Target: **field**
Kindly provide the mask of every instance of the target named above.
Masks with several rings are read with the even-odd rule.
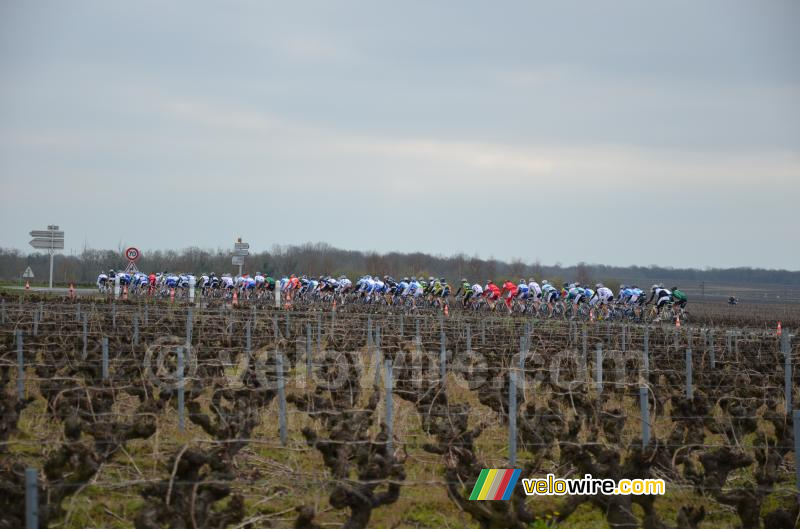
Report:
[[[800,324],[800,310],[795,303],[729,307],[720,303],[692,303],[693,326],[580,323],[464,313],[403,315],[357,307],[306,306],[280,310],[268,306],[212,304],[201,307],[143,301],[74,300],[4,294],[0,326],[0,364],[3,392],[0,417],[0,528],[23,527],[25,515],[25,468],[38,469],[39,527],[223,528],[296,527],[654,528],[793,528],[799,523],[795,436],[789,408],[798,408],[800,393],[796,366],[787,379],[785,367],[797,364],[798,354],[788,334]],[[667,483],[665,496],[527,496],[518,484],[510,501],[469,501],[473,487],[483,468],[521,468],[523,477],[545,477],[662,478]],[[783,344],[776,335],[776,321],[783,323]]]

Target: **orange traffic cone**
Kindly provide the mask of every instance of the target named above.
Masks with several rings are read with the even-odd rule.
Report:
[[[233,294],[232,303],[233,306],[238,306],[238,295],[237,290],[234,290]]]
[[[681,327],[680,318],[679,316],[676,316],[676,328],[680,328]]]
[[[75,296],[75,292],[73,283],[70,283],[69,290],[69,296],[70,298],[74,298]]]
[[[171,303],[174,302],[175,298],[175,291],[174,287],[172,288],[170,288],[170,301]]]
[[[30,290],[29,280],[28,282],[26,279],[25,290]]]
[[[782,328],[780,320],[777,325],[777,335],[779,338],[782,334]]]

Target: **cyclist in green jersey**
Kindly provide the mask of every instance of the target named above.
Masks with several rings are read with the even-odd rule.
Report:
[[[685,309],[688,299],[685,293],[684,293],[676,287],[673,287],[671,291],[673,303],[678,306],[682,309]]]

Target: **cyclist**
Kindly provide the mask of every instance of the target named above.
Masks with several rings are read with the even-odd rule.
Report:
[[[580,305],[583,301],[588,301],[588,297],[586,293],[586,289],[580,286],[580,283],[575,283],[570,286],[567,295],[567,303],[572,303],[573,307],[573,312],[571,317],[574,319],[577,314],[578,309]]]
[[[412,276],[410,281],[407,287],[402,294],[403,298],[411,296],[412,303],[412,307],[416,307],[416,299],[423,295],[424,290],[422,285],[416,277]]]
[[[120,286],[121,288],[127,286],[131,284],[131,275],[127,273],[121,273],[119,274],[120,280]]]
[[[146,284],[146,275],[138,271],[132,275],[131,281],[132,289],[131,288],[132,293],[137,292]]]
[[[234,282],[233,277],[229,274],[224,274],[221,278],[221,286],[229,293],[233,292],[234,286]]]
[[[371,294],[375,287],[375,282],[371,275],[366,275],[359,279],[356,285],[357,287],[357,291],[362,298],[369,299]]]
[[[618,297],[619,302],[623,304],[630,304],[630,299],[633,295],[633,291],[629,285],[621,284],[619,288]]]
[[[387,302],[391,304],[391,299],[396,292],[398,283],[392,276],[385,275],[384,278],[384,283],[386,287],[385,290],[385,296],[384,296],[387,300]]]
[[[540,285],[536,282],[534,278],[530,278],[527,283],[529,291],[529,296],[533,301],[533,306],[535,311],[538,312],[541,303],[542,295],[542,289]]]
[[[534,278],[530,278],[528,282],[528,286],[532,296],[537,300],[540,300],[542,297],[542,287],[536,282]]]
[[[594,295],[595,291],[591,289],[591,288],[587,286],[588,287],[583,287],[583,293],[580,302],[583,303],[588,303]]]
[[[512,300],[516,297],[517,293],[517,285],[509,280],[508,279],[504,282],[501,294],[504,298],[504,303],[505,303],[510,315],[512,312]]]
[[[205,295],[209,287],[210,279],[208,273],[202,272],[198,279],[197,287],[199,288],[201,295]]]
[[[257,284],[256,280],[248,275],[244,276],[242,285],[244,297],[248,299],[251,297],[252,293],[256,290]]]
[[[528,299],[531,293],[531,290],[528,283],[525,279],[520,279],[519,283],[517,286],[517,296],[520,300],[524,300]]]
[[[672,293],[660,285],[654,284],[651,289],[651,295],[645,304],[649,304],[655,300],[657,315],[660,315],[662,308],[672,301]]]
[[[271,275],[266,275],[264,280],[265,288],[269,290],[270,292],[274,292],[276,283],[276,279],[270,276]]]
[[[392,303],[394,304],[403,297],[403,293],[405,292],[409,285],[410,281],[408,277],[403,277],[402,280],[395,285]]]
[[[590,307],[599,306],[601,309],[603,317],[607,317],[609,304],[613,301],[614,297],[612,291],[602,283],[597,283],[595,292],[589,301]]]
[[[148,277],[148,293],[147,291],[148,296],[152,296],[156,290],[156,286],[158,278],[157,274],[151,273]]]
[[[207,291],[210,284],[210,276],[206,273],[201,273],[200,278],[199,276],[198,286],[202,295],[205,295]]]
[[[423,282],[424,294],[430,298],[433,293],[436,286],[436,281],[434,277],[430,276],[425,284]]]
[[[286,302],[291,303],[296,293],[300,291],[301,285],[300,279],[295,275],[291,274],[285,286],[286,290]]]
[[[413,296],[414,294],[420,287],[416,277],[412,276],[408,282],[405,288],[401,293],[401,298],[405,298],[411,295]]]
[[[98,276],[97,281],[97,285],[98,289],[101,293],[105,293],[107,285],[109,278],[105,272],[101,271],[101,272]]]
[[[550,313],[551,315],[554,308],[554,303],[559,300],[559,292],[557,288],[550,284],[548,280],[543,280],[541,288],[542,288],[542,301],[547,304]]]
[[[165,272],[164,275],[165,286],[169,289],[177,288],[179,283],[179,276]]]
[[[310,283],[309,279],[306,275],[302,275],[300,278],[298,297],[303,297],[308,291]]]
[[[583,295],[583,291],[580,287],[580,283],[572,283],[570,284],[565,284],[564,288],[566,300],[565,300],[568,304],[571,303],[577,308],[579,298]]]
[[[244,292],[242,292],[245,282],[245,279],[246,275],[238,275],[234,277],[234,288],[237,290],[238,294],[236,295],[240,295]]]
[[[338,280],[337,291],[342,297],[353,289],[353,285],[352,281],[345,276],[341,275]],[[342,301],[344,302],[344,298]]]
[[[455,294],[456,299],[463,290],[464,296],[462,302],[462,306],[466,308],[469,301],[473,294],[472,288],[470,283],[466,278],[462,278],[460,285]]]
[[[439,279],[439,284],[440,290],[438,295],[444,305],[449,305],[449,297],[451,293],[451,288],[444,277]]]
[[[630,287],[631,291],[631,296],[629,301],[631,305],[643,305],[645,296],[643,290],[637,286],[634,285]]]
[[[257,271],[254,278],[256,285],[256,292],[262,292],[265,288],[266,282],[266,278],[262,272]]]
[[[500,297],[502,295],[501,290],[498,286],[494,284],[492,280],[488,280],[486,285],[484,288],[483,295],[492,310],[495,310],[496,302]]]
[[[334,293],[338,285],[338,281],[329,276],[321,276],[319,282],[319,292],[324,295],[330,293]]]
[[[562,298],[566,298],[568,293],[568,291],[571,287],[571,284],[564,282],[566,283],[563,283],[561,288],[560,291],[560,297]]]
[[[374,281],[374,285],[371,292],[372,296],[371,297],[375,300],[382,296],[384,292],[386,287],[385,282],[381,280],[380,276],[375,276]]]
[[[476,301],[482,296],[484,291],[482,286],[478,283],[476,283],[471,286],[471,294],[468,299],[472,300],[473,309]]]
[[[674,304],[678,306],[682,310],[684,310],[688,301],[686,294],[680,290],[679,290],[677,286],[674,286],[671,291],[672,295],[672,300]]]

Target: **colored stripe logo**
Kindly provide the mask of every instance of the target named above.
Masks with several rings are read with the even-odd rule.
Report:
[[[509,500],[521,473],[520,469],[483,469],[481,472],[470,496],[469,500]]]

